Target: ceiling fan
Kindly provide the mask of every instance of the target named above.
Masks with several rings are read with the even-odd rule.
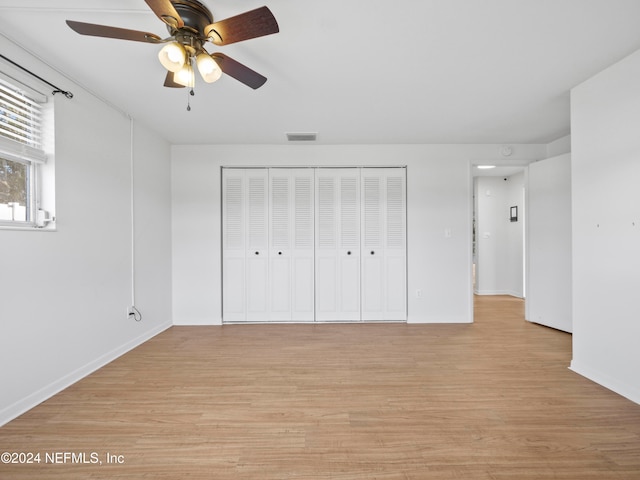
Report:
[[[160,20],[166,24],[169,34],[165,39],[152,33],[67,20],[68,26],[79,34],[85,35],[159,44],[165,44],[159,53],[159,60],[168,71],[163,86],[176,88],[187,87],[193,88],[195,81],[194,64],[206,83],[214,82],[224,73],[256,90],[268,80],[260,74],[222,53],[217,52],[209,54],[203,46],[207,42],[222,46],[279,32],[279,27],[271,11],[265,6],[222,20],[214,22],[213,16],[207,7],[197,0],[144,0]]]

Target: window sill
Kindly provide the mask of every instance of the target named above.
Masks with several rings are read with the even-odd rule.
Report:
[[[55,224],[50,224],[46,226],[42,227],[38,227],[33,224],[20,225],[0,224],[0,231],[6,230],[9,231],[25,231],[48,232],[53,232],[57,231]]]

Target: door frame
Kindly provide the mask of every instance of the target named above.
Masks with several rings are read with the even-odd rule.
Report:
[[[525,318],[529,317],[529,306],[527,300],[526,289],[529,282],[529,259],[527,246],[529,242],[529,226],[527,221],[528,207],[528,163],[515,161],[509,162],[490,160],[485,161],[471,161],[469,165],[470,199],[470,212],[469,216],[470,232],[470,262],[469,271],[470,293],[470,318],[474,322],[474,300],[476,295],[475,284],[475,276],[478,272],[473,270],[477,265],[477,239],[479,234],[476,230],[477,226],[477,205],[476,178],[482,176],[499,177],[506,178],[522,172],[524,176],[523,183],[523,208],[517,210],[523,224],[522,241],[523,275],[522,279],[523,289],[523,299],[525,303]],[[496,167],[485,171],[478,170],[478,165],[493,165]]]

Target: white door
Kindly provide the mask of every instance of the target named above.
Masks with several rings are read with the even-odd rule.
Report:
[[[269,272],[270,300],[269,319],[273,321],[314,321],[314,263],[313,226],[313,169],[271,168],[269,172],[270,196],[269,241]]]
[[[362,302],[362,320],[367,321],[377,320],[396,321],[406,321],[406,170],[402,168],[362,168],[362,257],[361,268]]]
[[[245,179],[247,192],[245,201],[246,215],[246,293],[246,321],[265,321],[268,308],[269,285],[268,270],[268,173],[266,169],[247,169]]]
[[[222,174],[222,197],[223,201],[222,218],[222,233],[223,263],[222,267],[223,295],[223,319],[230,321],[244,321],[246,317],[246,264],[245,260],[246,252],[245,226],[246,222],[245,179],[246,171],[239,169],[223,169]]]
[[[360,321],[360,311],[360,170],[356,168],[330,169],[321,168],[316,171],[316,288],[316,321]]]
[[[223,319],[227,321],[264,321],[268,306],[268,196],[267,169],[223,169],[222,177],[223,213],[222,217],[223,251]]]
[[[315,280],[314,217],[314,177],[315,169],[292,169],[292,184],[293,188],[292,197],[292,238],[291,242],[292,248],[291,292],[292,298],[292,320],[299,321],[313,321],[315,317]]]
[[[528,222],[528,281],[526,293],[527,320],[572,333],[572,302],[571,281],[572,277],[571,244],[572,239],[571,222],[571,155],[567,154],[562,156],[531,163],[528,168],[528,197],[526,222]]]
[[[290,207],[290,176],[287,170],[270,170],[269,177],[270,188],[269,249],[269,271],[270,297],[269,320],[281,321],[291,319],[291,257],[290,232],[291,228]]]

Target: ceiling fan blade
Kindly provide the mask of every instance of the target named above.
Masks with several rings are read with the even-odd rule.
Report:
[[[182,28],[185,24],[172,3],[168,0],[144,0],[147,4],[160,20],[175,28]]]
[[[119,39],[152,43],[158,43],[161,39],[160,37],[152,33],[107,26],[67,20],[66,22],[68,26],[79,34],[93,36]]]
[[[167,72],[167,73],[164,84],[165,87],[174,88],[184,88],[184,85],[176,83],[174,80],[174,72]]]
[[[267,80],[267,78],[249,68],[244,65],[221,53],[216,52],[211,55],[223,72],[244,84],[254,89],[261,87]]]
[[[205,28],[205,35],[211,38],[212,42],[217,45],[227,45],[241,41],[272,34],[279,32],[279,27],[275,18],[269,8],[264,6],[257,9],[250,11],[213,23]]]

